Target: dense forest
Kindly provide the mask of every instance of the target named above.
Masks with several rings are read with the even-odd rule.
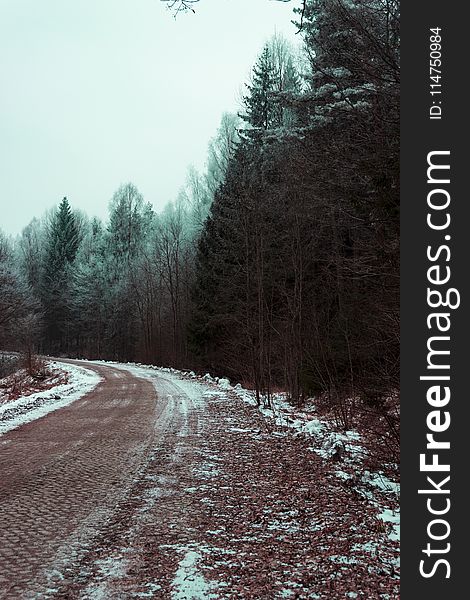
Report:
[[[158,215],[132,182],[121,186],[110,201],[108,221],[88,218],[64,198],[53,212],[31,222],[15,240],[0,235],[0,348],[53,355],[141,362],[208,372],[250,385],[266,400],[274,390],[286,390],[295,402],[322,391],[335,402],[348,397],[360,397],[377,406],[398,386],[399,368],[399,6],[396,0],[309,0],[297,17],[303,49],[294,51],[282,37],[274,36],[261,51],[245,89],[239,115],[223,114],[219,131],[210,144],[204,173],[191,169],[178,197]]]

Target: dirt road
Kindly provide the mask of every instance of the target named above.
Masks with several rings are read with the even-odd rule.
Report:
[[[79,556],[87,546],[102,523],[111,516],[125,494],[154,441],[154,425],[156,412],[163,409],[162,403],[157,407],[155,390],[151,383],[110,367],[92,366],[104,379],[94,391],[71,405],[0,437],[0,598],[22,598],[47,588],[47,579],[74,556]]]
[[[134,366],[130,371],[107,366],[83,365],[98,371],[104,380],[95,390],[73,404],[0,437],[0,599],[118,599],[149,598],[181,600],[221,598],[257,599],[294,598],[398,598],[398,581],[395,569],[398,544],[390,543],[373,508],[335,476],[334,468],[309,450],[308,443],[272,426],[250,406],[208,383],[188,381],[177,376]]]

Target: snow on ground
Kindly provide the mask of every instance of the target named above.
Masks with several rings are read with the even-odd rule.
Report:
[[[400,540],[400,512],[398,506],[398,501],[400,493],[400,484],[392,481],[381,472],[371,472],[363,469],[362,465],[367,453],[361,442],[361,435],[356,431],[352,430],[344,432],[337,431],[329,420],[315,418],[310,414],[296,413],[294,407],[287,402],[283,394],[275,394],[271,400],[272,410],[261,405],[258,410],[267,418],[274,419],[277,426],[291,428],[295,434],[310,436],[315,442],[309,449],[326,460],[335,460],[337,465],[335,472],[336,476],[343,480],[350,482],[355,491],[368,499],[377,509],[379,518],[387,528],[390,539],[395,540]],[[245,389],[239,384],[233,387],[226,379],[212,378],[207,374],[203,377],[206,381],[213,380],[223,389],[227,390],[231,389],[238,397],[255,406],[256,402],[254,392]]]
[[[263,404],[257,408],[264,417],[270,420],[283,429],[291,430],[293,435],[304,435],[312,439],[313,444],[309,449],[328,461],[335,462],[334,472],[336,476],[346,482],[358,493],[365,498],[376,508],[378,519],[382,521],[390,540],[400,540],[400,515],[399,506],[400,484],[391,480],[383,473],[364,470],[363,463],[368,453],[361,443],[361,435],[356,431],[338,431],[328,419],[317,418],[310,413],[301,413],[287,401],[284,394],[274,394],[271,402],[272,408],[266,408]],[[173,369],[135,363],[120,364],[112,363],[128,370],[137,376],[152,377],[152,372],[158,376],[164,377],[176,385],[196,403],[203,404],[204,395],[218,396],[222,402],[227,398],[227,394],[233,394],[254,407],[257,406],[254,392],[243,388],[240,384],[232,386],[227,378],[212,377],[209,373],[199,377],[193,372],[186,372]],[[284,435],[282,431],[273,431],[271,435]],[[234,425],[233,432],[238,429]]]
[[[90,392],[101,381],[101,377],[95,372],[78,366],[50,361],[48,366],[54,370],[61,370],[67,374],[67,382],[55,386],[50,389],[41,391],[6,402],[0,404],[0,436],[22,425],[43,417],[51,412],[68,405]]]
[[[213,598],[218,598],[218,595],[211,593],[210,589],[214,589],[214,585],[208,582],[198,568],[198,562],[202,559],[201,552],[196,549],[190,548],[184,548],[184,556],[179,563],[172,585],[173,589],[172,600],[203,600]]]

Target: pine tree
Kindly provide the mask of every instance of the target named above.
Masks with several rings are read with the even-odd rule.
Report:
[[[71,303],[70,292],[72,277],[72,267],[79,245],[79,238],[77,225],[68,200],[65,196],[50,221],[47,236],[41,290],[42,302],[44,307],[46,327],[46,346],[49,351],[68,351],[71,343],[71,332],[70,328],[71,314]]]
[[[76,258],[73,277],[73,294],[74,316],[80,343],[80,353],[89,358],[106,358],[104,339],[107,317],[110,313],[109,274],[109,267],[102,223],[95,218],[88,226],[84,239]]]
[[[253,69],[252,76],[252,84],[247,86],[249,94],[243,98],[246,110],[246,114],[241,116],[245,120],[255,129],[268,129],[279,124],[279,115],[278,106],[273,94],[275,90],[275,77],[274,66],[271,59],[268,45],[266,45]]]
[[[385,95],[397,96],[399,92],[399,9],[397,0],[386,2],[376,0],[308,0],[303,13],[303,32],[311,65],[310,92],[307,96],[313,103],[312,117],[313,123],[322,124],[344,117],[355,118],[362,112],[367,113]]]

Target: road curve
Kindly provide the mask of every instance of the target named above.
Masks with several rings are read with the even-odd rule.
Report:
[[[10,432],[0,437],[0,598],[29,598],[47,588],[47,578],[72,557],[79,558],[101,525],[111,517],[147,456],[155,437],[155,423],[165,401],[157,402],[157,395],[151,382],[114,367],[84,364],[87,368],[97,372],[103,379],[94,390],[70,405]],[[80,361],[69,361],[80,366]]]

